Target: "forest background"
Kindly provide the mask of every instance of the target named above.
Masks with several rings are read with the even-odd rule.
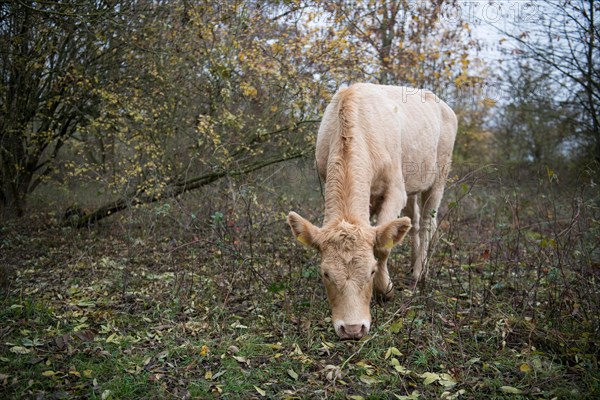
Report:
[[[297,398],[473,398],[484,397],[595,398],[599,393],[600,222],[598,181],[600,156],[600,3],[591,0],[513,1],[408,0],[304,1],[150,1],[146,0],[50,1],[0,1],[0,320],[0,387],[9,397],[126,398],[154,397]],[[291,209],[319,222],[323,212],[322,185],[314,169],[314,146],[321,115],[335,91],[356,81],[429,88],[452,106],[460,120],[453,167],[440,217],[440,232],[428,276],[415,291],[402,290],[410,242],[395,252],[390,270],[399,289],[395,301],[373,306],[373,335],[360,342],[335,342],[318,271],[318,255],[294,243],[284,218]]]

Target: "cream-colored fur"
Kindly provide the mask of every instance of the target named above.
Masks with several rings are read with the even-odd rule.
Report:
[[[303,243],[319,249],[322,257],[321,271],[331,307],[336,333],[343,338],[359,338],[368,332],[370,323],[369,305],[373,288],[384,298],[390,298],[393,293],[387,267],[387,258],[393,245],[400,243],[409,229],[412,237],[412,277],[415,284],[421,276],[427,261],[427,251],[436,228],[436,216],[449,170],[457,127],[456,115],[445,103],[429,91],[400,87],[366,84],[356,84],[337,92],[325,112],[317,137],[316,154],[317,169],[325,184],[325,215],[322,229],[318,228],[295,213],[290,213],[288,221],[296,238]],[[399,218],[404,208],[409,218]],[[377,226],[372,227],[370,221],[374,216]]]

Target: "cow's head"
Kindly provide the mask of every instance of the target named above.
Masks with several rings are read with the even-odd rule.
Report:
[[[306,246],[314,247],[321,252],[321,274],[331,308],[334,327],[338,336],[343,339],[359,339],[368,333],[371,321],[370,306],[374,278],[377,272],[378,264],[375,254],[387,253],[395,245],[400,243],[411,227],[410,218],[404,217],[390,222],[381,226],[373,227],[341,220],[331,222],[322,228],[319,228],[292,211],[288,216],[288,222],[296,239]]]

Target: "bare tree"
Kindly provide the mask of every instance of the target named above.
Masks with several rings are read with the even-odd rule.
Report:
[[[539,5],[539,22],[524,29],[520,25],[515,26],[518,30],[502,31],[519,45],[519,57],[528,57],[532,59],[548,72],[550,77],[564,92],[573,106],[578,110],[579,131],[576,132],[580,146],[584,147],[588,154],[597,161],[600,161],[600,19],[600,2],[593,0],[552,0]]]
[[[52,170],[54,160],[64,145],[95,111],[94,90],[118,65],[116,49],[110,27],[116,14],[127,8],[120,2],[63,2],[7,1],[0,4],[0,215],[17,216],[23,214],[27,196]]]
[[[551,165],[560,160],[573,140],[576,115],[568,102],[558,101],[560,88],[556,87],[545,70],[531,60],[525,59],[518,63],[516,67],[512,66],[510,71],[503,71],[508,101],[500,110],[496,127],[495,137],[499,154],[502,160],[514,162],[531,162]]]

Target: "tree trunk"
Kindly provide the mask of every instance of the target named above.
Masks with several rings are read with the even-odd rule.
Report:
[[[24,161],[26,158],[23,149],[24,145],[19,134],[10,129],[3,129],[0,138],[0,215],[3,219],[8,218],[21,217],[24,212],[28,190],[32,175],[27,169]]]
[[[3,178],[0,187],[0,216],[3,219],[8,219],[23,216],[26,206],[26,201],[29,190],[29,184],[31,181],[31,175],[21,173],[18,179]],[[2,175],[6,176],[3,171]]]

